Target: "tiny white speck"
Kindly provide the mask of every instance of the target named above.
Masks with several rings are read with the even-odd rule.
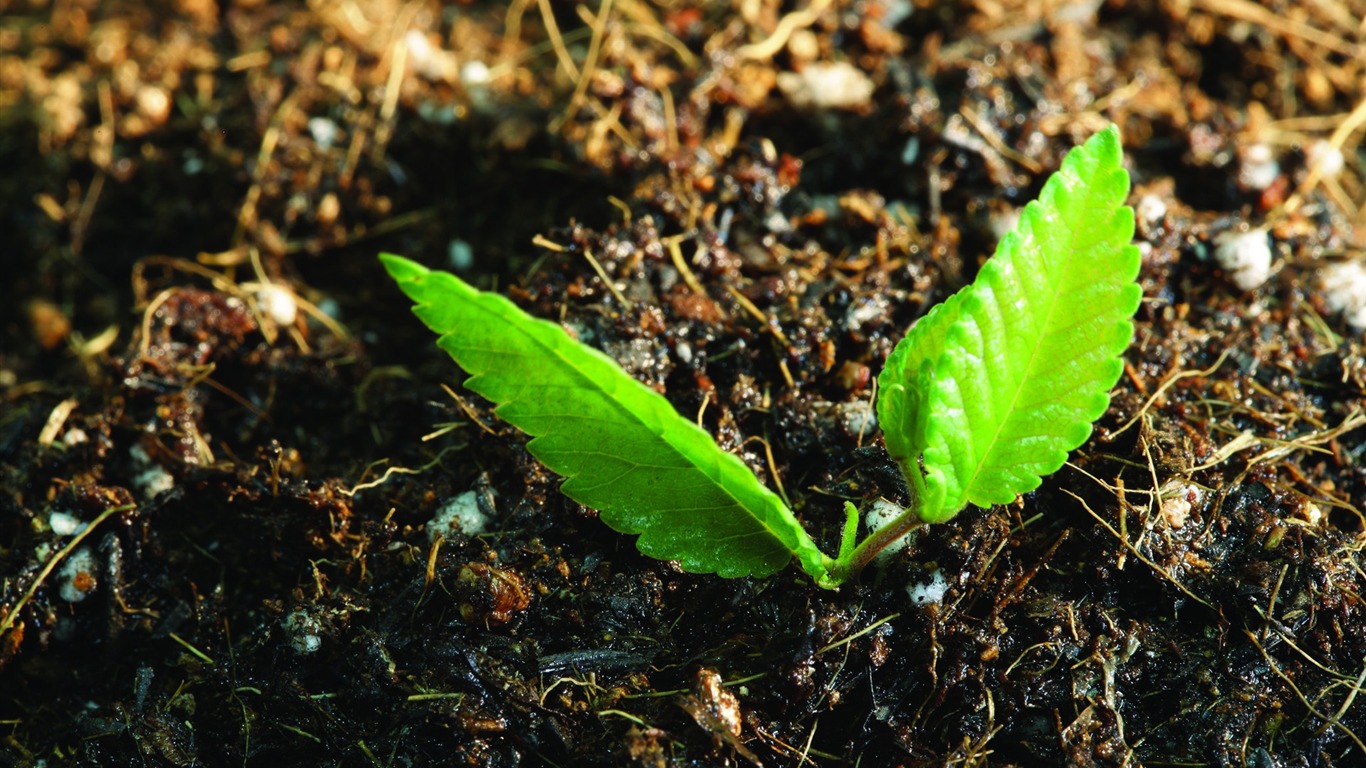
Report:
[[[1280,167],[1275,157],[1274,150],[1266,144],[1255,144],[1246,148],[1242,153],[1238,179],[1240,184],[1245,188],[1251,190],[1263,190],[1269,187],[1280,174]]]
[[[468,271],[474,264],[474,254],[472,246],[466,241],[459,239],[453,239],[448,246],[448,262],[451,268],[457,271]]]
[[[1306,158],[1309,168],[1326,178],[1333,178],[1339,175],[1345,166],[1345,159],[1342,151],[1327,141],[1319,140],[1309,147],[1306,154]]]
[[[96,558],[88,547],[81,547],[70,554],[58,571],[59,581],[59,593],[62,599],[72,603],[82,602],[96,587]]]
[[[132,478],[131,482],[142,498],[147,499],[153,498],[160,493],[174,488],[175,482],[174,477],[159,465],[154,463],[144,449],[139,445],[135,445],[128,451],[137,472]]]
[[[830,109],[856,109],[868,103],[875,88],[873,81],[863,72],[847,62],[817,62],[806,65],[800,72],[780,72],[777,76],[777,85],[793,105],[799,108]]]
[[[948,589],[949,585],[942,572],[937,569],[928,573],[929,581],[909,586],[907,591],[912,602],[919,606],[941,603]]]
[[[317,619],[302,610],[296,610],[282,620],[281,625],[290,636],[290,643],[294,650],[301,654],[311,654],[320,649],[322,642],[320,632],[322,628]]]
[[[340,132],[338,125],[331,119],[323,117],[314,117],[309,119],[307,125],[310,133],[315,143],[324,150],[329,149],[335,144]]]
[[[1137,202],[1136,211],[1140,219],[1150,225],[1158,223],[1164,218],[1168,210],[1167,205],[1162,198],[1154,194],[1146,194]]]
[[[913,164],[919,156],[920,150],[920,139],[916,136],[911,136],[907,141],[903,148],[901,159],[902,163],[909,166]]]
[[[256,298],[262,313],[277,325],[284,327],[293,325],[297,319],[298,307],[297,301],[292,293],[288,289],[272,283],[261,286],[256,293]]]
[[[491,78],[491,70],[483,61],[471,60],[462,65],[460,71],[460,77],[463,84],[467,87],[478,87],[487,85]]]
[[[1366,265],[1361,260],[1330,265],[1320,271],[1319,278],[1325,301],[1330,311],[1340,312],[1347,323],[1359,329],[1366,329]]]
[[[485,532],[489,527],[490,519],[480,508],[476,492],[471,490],[453,497],[439,508],[427,527],[428,538],[434,541],[438,535],[444,538],[451,538],[457,534],[474,535]]]
[[[1022,210],[1014,207],[1003,210],[992,212],[989,217],[989,226],[998,241],[1016,228],[1020,220]]]
[[[86,523],[74,515],[61,511],[50,513],[48,522],[53,533],[59,536],[70,536],[78,533],[86,528]]]
[[[890,523],[902,514],[905,510],[897,505],[884,499],[877,499],[864,514],[864,521],[867,528],[870,532],[875,532]],[[875,561],[881,562],[904,550],[910,543],[910,536],[903,536],[889,545],[876,556]]]
[[[1223,233],[1216,238],[1217,245],[1214,256],[1221,267],[1228,272],[1231,280],[1242,290],[1249,291],[1259,287],[1266,282],[1270,275],[1272,255],[1269,239],[1265,230],[1255,229],[1244,232],[1231,231]]]

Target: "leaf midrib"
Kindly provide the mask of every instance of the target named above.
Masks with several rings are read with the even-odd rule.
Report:
[[[1044,332],[1039,335],[1037,343],[1033,345],[1025,374],[1021,376],[1010,399],[1010,407],[1006,412],[1007,418],[999,419],[987,448],[983,453],[969,482],[963,485],[963,493],[965,497],[970,496],[973,487],[988,466],[987,459],[1000,441],[1000,435],[1019,401],[1020,397],[1028,382],[1032,380],[1040,349],[1044,346],[1044,340],[1051,335],[1048,331],[1052,325],[1052,321],[1061,293],[1061,284],[1065,282],[1066,268],[1054,268],[1052,271],[1057,277],[1052,286],[1043,328]],[[1077,228],[1074,221],[1069,221],[1067,254],[1065,260],[1070,265],[1076,254]],[[992,300],[1000,302],[993,290]],[[1003,312],[1002,317],[1008,316]]]
[[[610,392],[599,384],[587,373],[562,353],[559,343],[549,345],[544,341],[513,322],[512,327],[524,338],[540,349],[550,353],[569,368],[579,380],[588,382],[588,388],[598,393],[610,402],[613,411],[628,417],[623,419],[656,436],[677,456],[681,457],[691,467],[717,487],[737,506],[743,510],[783,547],[790,547],[779,532],[745,503],[723,482],[700,466],[696,458],[676,445],[670,433],[675,431],[663,426],[660,432],[656,433]],[[480,312],[499,320],[507,319],[485,303],[477,292],[473,304]],[[564,334],[567,341],[573,341],[562,328],[546,320],[529,315],[533,321],[547,323],[549,327]],[[799,546],[808,542],[801,541],[806,532],[796,525],[790,527],[797,532]],[[622,374],[637,385],[645,386],[622,369]],[[756,477],[756,485],[765,493],[772,493],[758,481]],[[637,466],[641,465],[623,456],[623,460]],[[727,455],[725,451],[716,445],[717,452]],[[610,357],[598,350],[594,350],[611,361]],[[724,472],[724,468],[717,468],[718,476]],[[682,422],[691,427],[691,422]],[[780,503],[781,509],[787,509]]]

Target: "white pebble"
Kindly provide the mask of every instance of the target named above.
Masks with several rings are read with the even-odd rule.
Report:
[[[318,620],[303,610],[296,610],[287,616],[281,623],[282,628],[289,634],[291,647],[297,652],[304,655],[311,654],[320,649],[322,642],[322,638],[320,634],[322,627]]]
[[[857,109],[868,104],[875,87],[873,81],[864,73],[847,62],[817,62],[806,65],[800,72],[780,72],[777,77],[777,85],[793,105],[799,108],[830,109]]]
[[[1348,324],[1359,329],[1366,329],[1366,265],[1359,261],[1334,264],[1326,267],[1319,272],[1319,279],[1326,304],[1331,311],[1341,313]]]
[[[297,301],[293,293],[285,287],[271,283],[266,283],[256,290],[256,299],[261,312],[278,326],[286,327],[294,325],[297,318],[298,308]]]
[[[1164,483],[1159,492],[1160,512],[1167,523],[1172,529],[1178,530],[1184,527],[1190,518],[1191,514],[1204,497],[1204,491],[1197,485],[1174,479]]]
[[[463,64],[460,69],[460,78],[463,85],[468,88],[482,87],[488,84],[492,78],[491,70],[486,63],[476,60],[471,60]]]
[[[404,41],[410,61],[416,69],[420,69],[428,63],[436,51],[424,33],[417,29],[409,29],[404,36]]]
[[[165,122],[171,113],[171,100],[169,94],[162,88],[152,85],[143,85],[136,90],[135,99],[138,110],[153,126],[158,126]]]
[[[137,472],[130,480],[142,499],[151,499],[160,493],[174,488],[175,482],[174,477],[159,465],[154,463],[144,449],[139,445],[135,445],[128,451]]]
[[[452,239],[448,245],[448,263],[452,269],[459,272],[469,270],[474,264],[474,254],[472,246],[466,241],[459,239]]]
[[[928,574],[929,578],[928,582],[910,585],[907,589],[911,601],[918,606],[923,606],[942,603],[944,597],[949,587],[949,583],[940,570],[936,569]]]
[[[62,599],[72,603],[82,602],[97,586],[96,572],[97,564],[94,555],[88,547],[81,547],[71,553],[63,563],[58,572],[59,584],[59,593]]]
[[[875,532],[890,523],[906,511],[902,507],[884,499],[877,499],[864,514],[864,521],[867,528],[870,532]],[[875,558],[875,562],[881,562],[902,551],[909,545],[911,536],[902,536],[882,550]]]
[[[875,412],[868,402],[857,401],[838,404],[835,408],[836,415],[839,423],[847,435],[871,435],[877,427]]]
[[[1311,145],[1307,151],[1306,156],[1308,167],[1322,177],[1327,178],[1333,178],[1339,175],[1345,166],[1345,159],[1342,151],[1327,141],[1321,140]]]
[[[1238,179],[1241,186],[1251,190],[1264,190],[1272,184],[1280,173],[1280,167],[1275,157],[1274,150],[1266,144],[1253,144],[1245,149],[1242,153]]]
[[[1219,265],[1226,271],[1234,284],[1244,291],[1256,289],[1266,282],[1270,275],[1272,256],[1269,239],[1265,230],[1255,229],[1244,232],[1227,231],[1214,238],[1217,244],[1214,256]]]
[[[314,117],[309,119],[307,125],[314,142],[323,150],[329,149],[335,144],[340,132],[338,125],[333,120],[323,117]]]
[[[901,155],[901,162],[908,166],[914,164],[920,153],[921,146],[918,136],[910,136],[903,148]]]
[[[879,295],[875,295],[867,299],[853,302],[846,311],[845,323],[849,330],[858,332],[864,324],[884,318],[888,315],[890,308],[886,299]]]
[[[1187,498],[1170,498],[1163,500],[1161,507],[1161,513],[1170,527],[1175,530],[1181,530],[1189,519],[1193,506]]]
[[[411,29],[404,35],[404,41],[408,54],[408,60],[414,71],[426,79],[433,81],[445,80],[454,68],[454,55],[448,51],[434,47],[425,34],[416,29]]]
[[[1166,203],[1159,195],[1149,193],[1143,196],[1136,205],[1136,212],[1139,218],[1150,226],[1161,222],[1166,215],[1168,209]]]
[[[998,242],[1017,227],[1022,213],[1022,209],[1010,207],[990,212],[988,221],[990,229]]]
[[[58,536],[69,536],[74,535],[85,529],[86,523],[74,515],[66,512],[56,511],[50,513],[48,523],[53,533]]]
[[[480,508],[476,492],[471,490],[454,497],[441,506],[427,526],[427,533],[430,540],[435,541],[438,535],[449,539],[458,534],[475,535],[482,533],[489,529],[490,519]]]

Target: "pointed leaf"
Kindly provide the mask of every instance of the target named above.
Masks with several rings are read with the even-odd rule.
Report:
[[[949,329],[959,318],[962,302],[970,290],[969,285],[934,307],[914,324],[888,357],[878,381],[877,413],[888,452],[898,463],[909,480],[919,480],[919,458],[925,446],[925,428],[928,412],[923,400],[933,376],[934,364],[942,354]]]
[[[779,498],[760,483],[739,458],[720,449],[706,432],[677,413],[665,398],[629,376],[607,356],[572,339],[559,325],[531,317],[500,295],[478,291],[449,273],[430,270],[402,257],[385,254],[380,259],[403,291],[416,303],[415,314],[441,336],[438,342],[470,375],[464,385],[497,404],[496,414],[534,437],[527,449],[553,471],[568,478],[561,490],[572,499],[600,511],[603,521],[620,532],[640,535],[636,546],[650,557],[676,560],[689,572],[715,572],[724,577],[770,575],[797,556],[805,570],[821,583],[830,560],[822,554]]]
[[[1142,296],[1136,280],[1141,256],[1133,245],[1134,212],[1123,204],[1129,188],[1117,130],[1112,126],[1070,153],[1046,184],[1038,200],[1026,206],[1016,230],[1005,237],[963,300],[958,321],[950,327],[925,400],[929,416],[924,432],[928,520],[949,518],[968,502],[982,506],[1010,501],[1062,466],[1069,452],[1089,438],[1092,423],[1109,407],[1109,392],[1123,371],[1122,355],[1133,335],[1132,317]]]

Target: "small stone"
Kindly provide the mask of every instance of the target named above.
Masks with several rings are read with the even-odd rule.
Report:
[[[71,553],[63,563],[58,572],[59,593],[62,599],[72,603],[81,602],[98,587],[96,558],[89,547],[81,547]]]
[[[1161,222],[1165,217],[1168,209],[1166,202],[1159,196],[1151,193],[1143,196],[1136,205],[1136,214],[1142,221],[1151,226]]]
[[[175,479],[168,471],[154,462],[145,450],[139,445],[135,445],[128,451],[136,472],[132,478],[132,484],[142,499],[150,499],[165,491],[171,490],[175,485]]]
[[[1244,291],[1251,291],[1263,285],[1270,276],[1272,255],[1269,239],[1265,230],[1256,229],[1243,232],[1230,231],[1220,234],[1216,239],[1215,260],[1228,274],[1233,283]]]
[[[864,521],[867,528],[870,532],[876,532],[893,521],[906,511],[902,507],[884,499],[877,499],[864,514]],[[902,551],[910,544],[912,537],[908,535],[901,537],[886,547],[876,556],[875,561],[879,562],[887,560],[893,555]]]
[[[322,149],[326,150],[332,148],[339,137],[341,130],[335,121],[324,117],[313,117],[308,120],[307,127],[315,143]]]
[[[302,655],[312,654],[320,649],[322,642],[321,632],[322,628],[321,623],[313,616],[302,610],[296,610],[288,615],[281,622],[281,626],[289,636],[291,647],[298,653]]]
[[[135,96],[135,100],[138,111],[152,127],[160,126],[168,119],[171,109],[171,102],[170,97],[166,90],[154,85],[143,85],[138,88]]]
[[[1319,279],[1325,302],[1331,311],[1340,313],[1348,324],[1358,329],[1366,329],[1366,265],[1361,260],[1330,265],[1319,271]]]
[[[1272,148],[1265,144],[1254,144],[1249,146],[1241,153],[1238,180],[1242,187],[1249,190],[1264,190],[1270,186],[1280,174],[1280,167]]]
[[[430,540],[435,541],[438,536],[448,539],[460,534],[476,535],[489,530],[490,519],[479,506],[477,492],[471,490],[455,496],[440,507],[427,526],[427,534]]]
[[[949,583],[941,570],[935,569],[928,574],[928,581],[911,585],[906,589],[912,602],[918,606],[935,605],[942,603],[944,597],[949,587]]]
[[[466,241],[459,239],[452,239],[448,245],[448,262],[452,270],[460,272],[469,270],[475,263],[473,247]]]
[[[868,105],[875,87],[873,81],[864,73],[847,62],[817,62],[806,65],[800,72],[782,72],[777,75],[777,86],[794,106],[805,109],[858,109]]]
[[[260,287],[256,293],[257,303],[262,313],[278,326],[285,327],[294,325],[298,312],[298,304],[294,294],[285,287],[275,284],[267,284]]]
[[[74,515],[66,512],[56,511],[50,513],[48,523],[53,533],[58,536],[70,536],[78,533],[86,528],[86,523]]]
[[[492,80],[492,72],[490,68],[484,61],[472,60],[464,63],[460,68],[460,78],[463,85],[467,88],[479,88],[487,85]]]
[[[1306,153],[1306,160],[1309,168],[1324,178],[1333,178],[1339,175],[1345,166],[1345,159],[1342,151],[1327,141],[1319,140],[1309,147]]]

